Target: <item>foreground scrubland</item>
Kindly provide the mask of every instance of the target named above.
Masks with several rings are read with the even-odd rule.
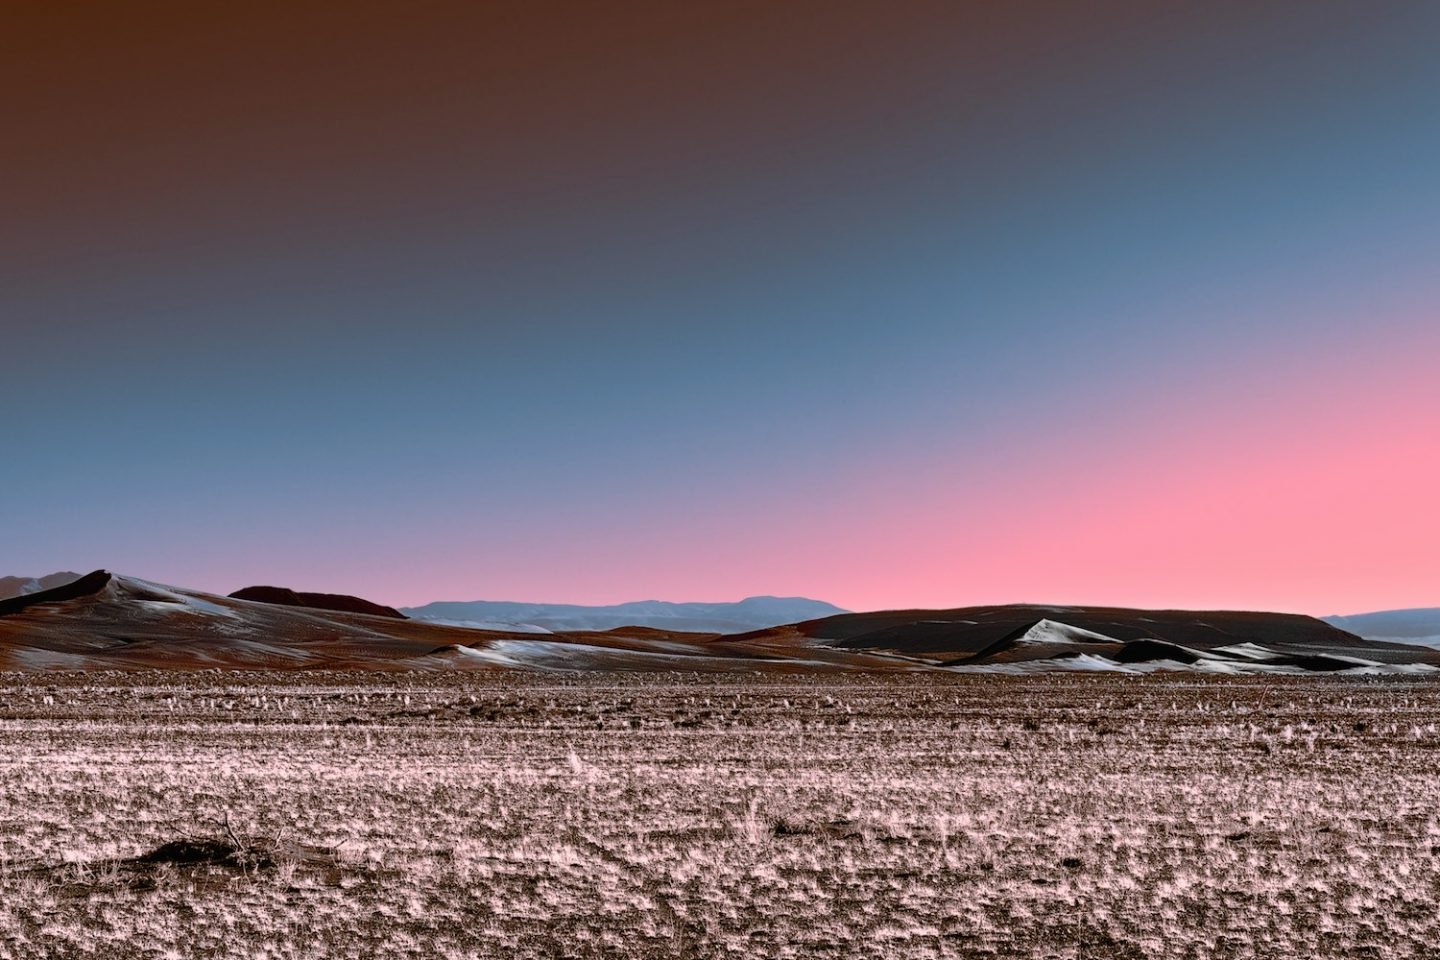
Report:
[[[155,673],[0,677],[0,957],[1046,957],[1436,957],[1440,930],[1440,685],[1419,682],[1075,676],[1001,677],[747,677]]]

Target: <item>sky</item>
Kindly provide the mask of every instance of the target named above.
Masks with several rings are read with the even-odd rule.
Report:
[[[1285,610],[1321,614],[1440,604],[1440,4],[1424,2],[1034,2],[338,3],[138,3],[16,5],[0,38],[0,372],[0,575],[100,568],[223,593],[257,582],[360,595],[397,606],[466,598],[591,603],[808,595],[854,609],[1030,602]]]

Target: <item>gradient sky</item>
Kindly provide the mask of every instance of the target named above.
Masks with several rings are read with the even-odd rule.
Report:
[[[787,3],[18,4],[0,35],[0,407],[8,418],[0,468],[0,575],[101,567],[220,592],[259,582],[359,594],[394,605],[474,598],[583,602],[805,594],[855,609],[1022,601],[1283,609],[1321,614],[1440,603],[1440,3],[1427,2]]]

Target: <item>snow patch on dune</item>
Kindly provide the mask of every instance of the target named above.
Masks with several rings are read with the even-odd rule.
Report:
[[[129,588],[129,592],[136,594],[134,601],[146,610],[163,613],[183,611],[204,616],[214,616],[233,619],[238,617],[236,611],[198,595],[181,591],[176,588],[133,578],[116,578],[111,587]]]
[[[1042,619],[1033,624],[1025,633],[1016,639],[1017,644],[1103,643],[1110,644],[1119,643],[1116,639],[1103,634],[1049,619]]]
[[[604,647],[587,644],[539,640],[511,640],[499,639],[475,646],[458,645],[450,649],[464,658],[487,662],[496,666],[525,669],[571,670],[589,669],[619,660],[638,660],[669,661],[680,659],[680,655]]]
[[[1212,648],[1211,653],[1243,658],[1249,660],[1263,660],[1280,656],[1279,653],[1257,644],[1250,642],[1245,642],[1226,646]]]
[[[1121,664],[1102,656],[1083,653],[1078,655],[1027,661],[954,666],[947,669],[958,672],[1015,675],[1052,672],[1102,672],[1132,674],[1142,673],[1146,664],[1133,665]]]
[[[1347,669],[1319,672],[1291,664],[1267,663],[1256,660],[1203,658],[1193,663],[1162,659],[1135,663],[1121,664],[1102,656],[1083,653],[1076,655],[1017,662],[952,666],[948,669],[956,672],[1016,675],[1057,672],[1094,672],[1140,674],[1161,673],[1196,673],[1241,676],[1273,675],[1294,676],[1344,676],[1425,675],[1440,671],[1440,667],[1427,664],[1387,664],[1353,658],[1340,658],[1355,665]]]
[[[475,646],[456,645],[443,651],[473,661],[481,661],[499,667],[535,670],[654,669],[737,668],[742,666],[752,670],[764,666],[766,662],[739,658],[706,656],[701,654],[600,646],[592,644],[523,639],[498,639]],[[785,666],[802,665],[825,668],[835,666],[827,661],[798,659],[782,661]],[[674,645],[662,642],[662,646],[673,650]]]

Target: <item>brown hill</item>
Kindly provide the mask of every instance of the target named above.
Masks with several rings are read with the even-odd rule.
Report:
[[[357,613],[403,620],[408,618],[398,610],[350,595],[304,592],[298,592],[287,588],[270,586],[252,586],[230,593],[229,598],[277,605],[338,612]]]

